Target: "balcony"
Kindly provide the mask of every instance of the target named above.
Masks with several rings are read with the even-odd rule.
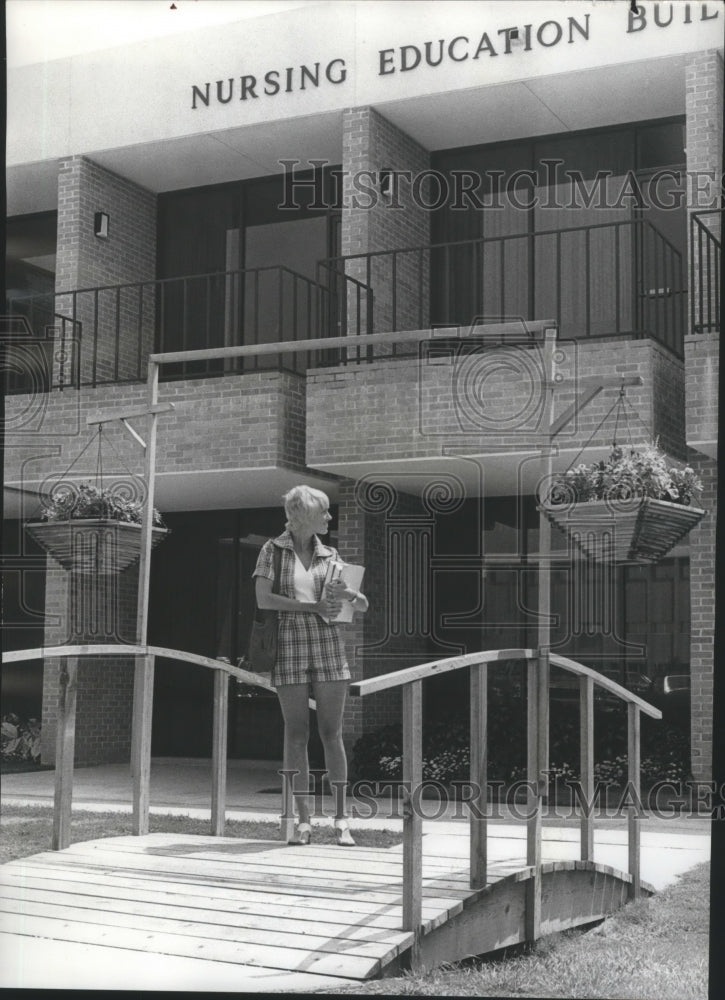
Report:
[[[320,261],[317,282],[283,267],[229,271],[33,296],[8,302],[8,314],[28,331],[19,338],[28,357],[22,365],[11,365],[5,388],[11,393],[143,381],[146,375],[146,359],[151,351],[176,351],[300,340],[375,332],[389,332],[454,326],[467,328],[490,321],[556,319],[562,340],[590,341],[599,338],[652,339],[682,358],[687,294],[682,258],[676,248],[644,219],[378,252]],[[355,350],[351,349],[231,361],[195,362],[166,368],[164,379],[231,375],[274,366],[299,373],[332,364],[369,361],[385,356],[411,352],[409,347]]]

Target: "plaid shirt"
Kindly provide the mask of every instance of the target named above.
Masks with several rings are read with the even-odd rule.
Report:
[[[309,681],[348,680],[350,676],[342,636],[338,625],[325,623],[320,616],[309,612],[283,612],[279,613],[278,656],[272,677],[272,684],[305,683]],[[295,600],[294,577],[295,556],[292,536],[286,531],[281,535],[265,543],[260,552],[253,575],[274,581],[273,545],[281,549],[279,595]],[[314,535],[314,549],[310,569],[315,590],[316,600],[320,600],[330,561],[340,559],[337,550],[324,544]]]

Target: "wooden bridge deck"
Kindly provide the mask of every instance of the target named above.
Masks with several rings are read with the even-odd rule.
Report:
[[[225,963],[243,977],[245,969],[300,976],[324,989],[332,977],[358,981],[401,970],[414,938],[412,932],[402,931],[402,854],[399,848],[341,848],[334,845],[287,846],[278,842],[161,833],[93,841],[11,862],[0,867],[0,934],[5,947],[21,948],[29,939],[106,949],[110,962],[130,952],[193,959],[197,963]],[[486,889],[470,890],[467,858],[424,855],[423,872],[422,955],[427,966],[476,954],[524,940],[524,886],[530,871],[519,856],[522,841],[508,841],[502,856],[492,863]],[[542,869],[542,934],[585,923],[611,912],[626,902],[629,876],[594,862],[562,860],[546,862]]]

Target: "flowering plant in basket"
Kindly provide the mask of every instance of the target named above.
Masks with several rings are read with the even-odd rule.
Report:
[[[43,500],[42,521],[52,522],[98,518],[141,525],[143,516],[143,500],[127,496],[117,488],[99,488],[86,481],[71,489],[59,490]],[[164,527],[164,522],[158,510],[154,507],[153,516],[153,524],[157,527]]]
[[[682,468],[668,467],[666,457],[655,443],[638,448],[613,445],[608,458],[587,465],[582,463],[571,469],[556,474],[549,496],[549,503],[554,505],[564,503],[581,503],[596,500],[612,501],[646,497],[683,505],[697,505],[703,489],[701,481],[689,465]]]

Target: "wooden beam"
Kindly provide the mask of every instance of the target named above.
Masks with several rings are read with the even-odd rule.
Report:
[[[211,819],[211,833],[216,836],[223,836],[225,827],[226,797],[228,717],[229,699],[229,675],[221,670],[216,670],[214,674],[213,703],[212,766]]]
[[[157,353],[150,355],[149,361],[159,365],[184,362],[305,352],[335,348],[353,348],[370,345],[418,342],[445,338],[459,338],[487,336],[494,338],[519,337],[524,333],[531,336],[541,335],[549,328],[555,326],[555,320],[540,320],[481,325],[472,332],[469,326],[433,330],[427,329],[333,337],[242,346]]]
[[[580,783],[585,802],[580,819],[580,859],[584,861],[594,861],[594,827],[593,814],[589,812],[590,804],[593,811],[594,781],[594,683],[591,677],[581,676],[579,680],[580,688]]]
[[[640,755],[641,751],[640,734],[640,716],[639,707],[629,702],[628,707],[628,782],[630,794],[634,800],[628,810],[628,849],[629,871],[632,877],[632,882],[630,886],[630,898],[637,899],[641,896],[640,856],[640,829],[639,806],[641,800],[640,777]]]
[[[135,666],[132,732],[132,768],[133,788],[132,831],[136,836],[147,835],[149,828],[151,748],[154,671],[154,656],[137,657]]]
[[[89,415],[86,420],[87,425],[99,424],[141,416],[156,415],[174,410],[176,405],[171,402],[161,402],[155,401],[148,404],[138,404],[113,410],[107,410]]]
[[[136,441],[140,445],[142,449],[146,450],[146,443],[143,439],[129,423],[126,419],[122,419],[121,424],[124,429],[132,439]]]
[[[56,851],[66,849],[70,844],[73,781],[78,671],[78,660],[74,657],[70,657],[61,663],[59,678],[60,685],[57,724],[52,849]]]
[[[541,910],[541,840],[542,818],[541,798],[539,794],[539,740],[538,736],[539,716],[538,705],[539,695],[538,672],[538,660],[529,660],[527,666],[527,779],[528,783],[527,798],[527,866],[532,867],[532,877],[526,882],[525,925],[526,941],[533,942],[540,936]]]
[[[487,765],[488,665],[484,663],[475,665],[470,668],[470,779],[474,792],[469,823],[470,843],[470,885],[472,889],[485,887],[487,880],[487,821],[486,817],[487,797]]]
[[[422,907],[422,818],[419,806],[420,787],[422,780],[422,683],[417,681],[403,687],[403,780],[404,784],[403,865],[403,930],[413,931],[414,939],[411,949],[411,969],[417,968],[419,963]]]
[[[560,432],[574,417],[582,409],[605,388],[614,388],[638,386],[643,384],[642,376],[628,376],[620,379],[615,377],[601,377],[593,376],[580,379],[577,384],[583,387],[584,391],[577,398],[559,417],[550,424],[550,434],[552,438],[557,436]]]
[[[133,830],[136,835],[147,834],[149,826],[151,748],[151,735],[153,711],[154,656],[138,658],[135,667],[132,730]],[[138,573],[136,643],[142,647],[147,642],[150,572],[155,484],[157,432],[158,414],[158,366],[149,361],[147,384],[147,403],[144,412],[148,413],[148,428],[144,475],[146,494],[143,510],[141,547]],[[134,416],[127,412],[124,416]]]

